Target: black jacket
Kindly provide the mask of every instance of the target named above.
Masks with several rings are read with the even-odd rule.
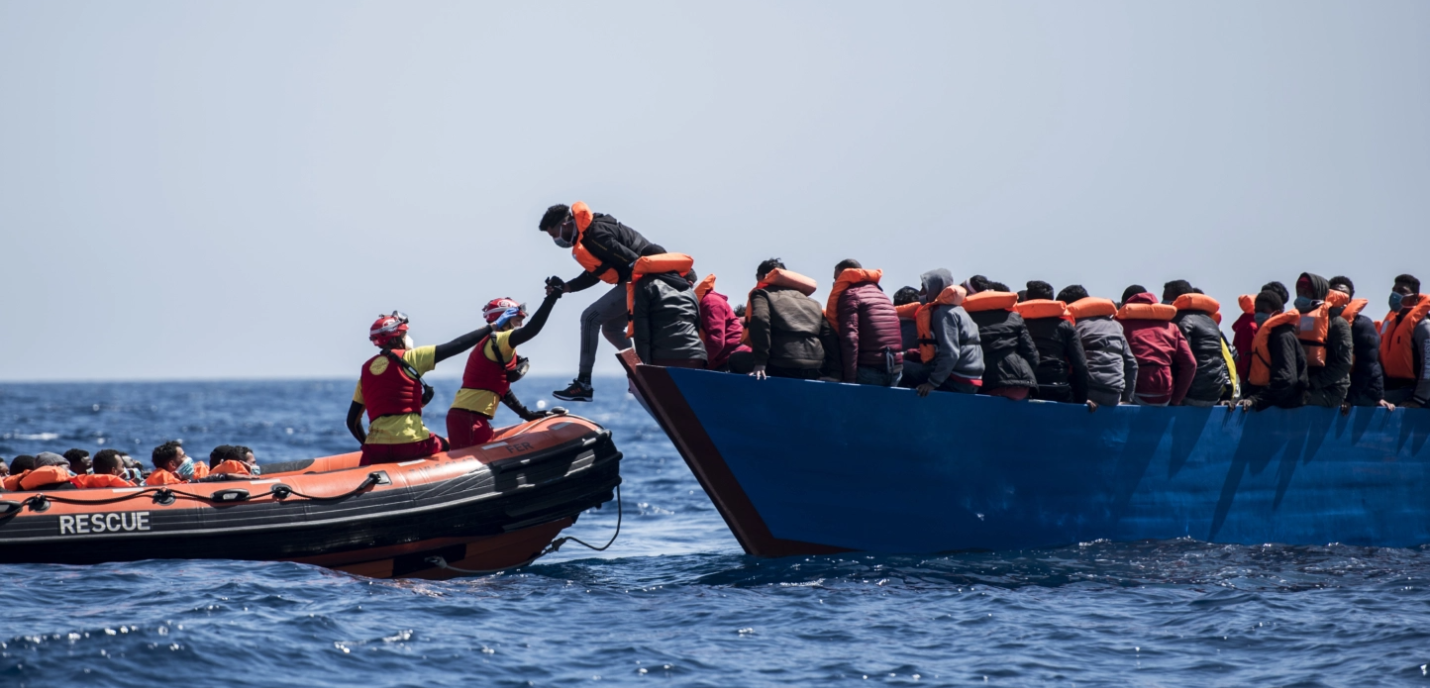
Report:
[[[969,313],[972,320],[978,325],[985,368],[983,379],[983,391],[1007,387],[1037,387],[1038,383],[1034,370],[1040,362],[1038,351],[1020,314],[1004,310],[992,310]]]
[[[1351,325],[1351,335],[1354,358],[1347,401],[1356,406],[1376,406],[1384,397],[1384,374],[1379,358],[1380,338],[1373,321],[1364,315],[1357,315]],[[1332,316],[1338,318],[1343,309],[1332,309]]]
[[[1173,321],[1183,333],[1198,365],[1186,398],[1206,402],[1215,402],[1221,399],[1224,389],[1231,382],[1222,349],[1223,338],[1218,326],[1211,316],[1203,311],[1185,310],[1178,312]]]
[[[651,363],[661,360],[707,360],[707,352],[698,330],[699,316],[698,303],[692,286],[684,277],[673,273],[646,275],[636,283],[633,301],[632,315],[634,347],[641,361]]]
[[[1083,403],[1087,401],[1088,371],[1084,350],[1074,324],[1060,317],[1047,317],[1032,319],[1024,319],[1026,328],[1036,347],[1039,358],[1035,373],[1039,388],[1070,388],[1073,403]]]
[[[751,292],[748,328],[754,363],[789,369],[818,369],[825,373],[834,373],[838,368],[839,344],[820,304],[795,289],[774,286],[763,289],[756,289]]]
[[[1296,325],[1286,324],[1274,328],[1269,334],[1267,343],[1270,356],[1270,368],[1269,383],[1266,387],[1248,386],[1247,398],[1253,401],[1253,408],[1258,411],[1273,406],[1285,408],[1296,408],[1304,405],[1304,399],[1307,386],[1307,367],[1304,351],[1296,334]]]
[[[610,215],[595,214],[591,224],[581,236],[580,241],[587,251],[603,262],[603,266],[594,272],[585,272],[566,283],[570,292],[577,292],[598,284],[600,275],[608,268],[615,269],[623,283],[629,280],[634,263],[650,242],[634,229],[624,225]]]

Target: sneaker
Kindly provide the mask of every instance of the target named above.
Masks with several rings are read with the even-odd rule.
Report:
[[[577,379],[567,388],[562,390],[555,391],[551,394],[558,399],[565,401],[582,402],[591,402],[593,395],[593,389],[590,384]]]

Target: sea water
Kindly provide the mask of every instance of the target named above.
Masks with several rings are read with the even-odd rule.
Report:
[[[621,534],[609,549],[598,554],[571,544],[523,570],[444,582],[374,580],[299,564],[232,561],[140,561],[90,566],[0,565],[0,686],[379,686],[764,685],[1337,686],[1430,685],[1430,549],[1213,545],[1199,542],[1085,543],[1047,550],[917,556],[840,555],[764,560],[745,556],[673,447],[617,379],[598,381],[596,403],[569,406],[609,428],[625,455]],[[198,459],[218,444],[248,444],[265,463],[355,450],[343,423],[354,383],[350,381],[39,384],[0,384],[0,455],[117,447],[146,462],[153,446],[176,437]],[[566,534],[604,544],[616,527],[617,504],[586,512]],[[440,433],[456,382],[439,381],[428,424]],[[566,381],[524,380],[517,389],[530,404]]]

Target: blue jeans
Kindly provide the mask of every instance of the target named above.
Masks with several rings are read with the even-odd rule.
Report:
[[[869,385],[891,387],[898,386],[902,375],[902,368],[898,367],[894,368],[892,372],[885,372],[880,368],[859,366],[856,371],[856,383],[862,385]]]

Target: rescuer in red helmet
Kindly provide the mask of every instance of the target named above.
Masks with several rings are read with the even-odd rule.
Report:
[[[362,465],[403,461],[428,456],[447,449],[447,440],[430,432],[422,422],[422,407],[432,398],[432,389],[420,376],[434,369],[437,363],[469,349],[517,315],[517,309],[510,309],[492,322],[442,345],[415,347],[408,333],[408,317],[399,312],[379,317],[370,327],[370,341],[382,350],[365,363],[348,413],[347,426],[355,438],[362,442]],[[368,432],[364,431],[360,420],[365,407],[369,420]]]
[[[516,347],[533,339],[540,333],[555,303],[564,292],[554,287],[548,287],[546,296],[527,324],[525,308],[510,298],[498,298],[487,303],[483,313],[488,322],[493,324],[493,333],[481,341],[469,354],[462,383],[447,416],[447,426],[451,448],[456,449],[478,445],[490,441],[494,434],[491,424],[499,402],[504,404],[525,422],[556,414],[565,413],[564,408],[541,412],[528,410],[512,391],[510,385],[524,375],[528,367],[527,361],[516,354]],[[507,319],[503,325],[495,325],[500,318],[514,310],[516,315]]]

